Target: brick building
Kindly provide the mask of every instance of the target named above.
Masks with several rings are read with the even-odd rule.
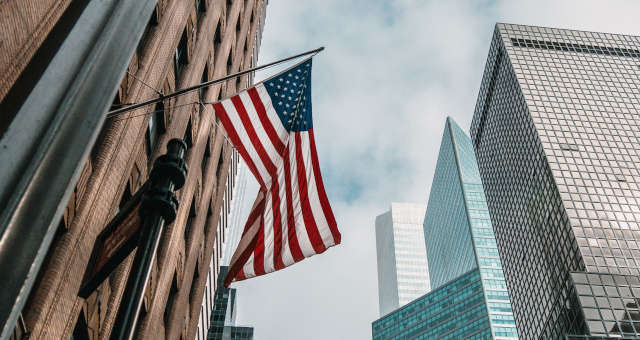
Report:
[[[230,81],[114,117],[108,117],[86,161],[58,228],[11,338],[48,339],[104,339],[109,337],[133,256],[129,256],[105,282],[86,300],[77,296],[96,236],[147,178],[153,159],[165,152],[165,144],[172,138],[184,138],[189,147],[187,158],[188,171],[186,185],[177,193],[180,203],[177,218],[164,232],[152,271],[136,333],[138,339],[193,339],[196,332],[205,282],[208,276],[217,277],[239,157],[226,139],[216,120],[212,107],[200,103],[213,102],[247,87],[253,80],[250,74]],[[146,100],[251,67],[257,59],[267,0],[159,0],[129,65],[112,107]],[[0,98],[3,110],[16,105],[25,74],[34,70],[30,60],[48,45],[47,35],[69,11],[78,10],[76,2],[65,0],[10,1],[0,3]],[[3,115],[0,124],[0,137],[11,122],[12,114]]]

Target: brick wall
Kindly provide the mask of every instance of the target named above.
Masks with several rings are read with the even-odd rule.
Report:
[[[142,108],[107,120],[87,161],[80,180],[70,200],[63,220],[23,312],[25,323],[31,339],[47,339],[70,338],[80,319],[90,339],[108,339],[130,266],[131,256],[86,300],[79,298],[77,294],[96,236],[115,214],[123,197],[135,192],[147,178],[150,161],[166,151],[165,145],[171,138],[191,136],[192,144],[187,156],[188,174],[186,183],[178,193],[180,204],[176,220],[165,229],[145,298],[143,316],[137,338],[162,339],[194,338],[205,279],[212,254],[219,254],[216,231],[204,233],[205,222],[217,227],[223,200],[227,205],[231,195],[224,201],[227,177],[235,174],[232,149],[218,126],[211,105],[198,105],[198,91],[163,102],[165,131],[160,135],[155,149],[146,147],[146,134],[153,107]],[[205,7],[204,13],[196,14],[195,1],[183,0],[160,0],[154,13],[156,17],[137,52],[133,57],[114,103],[134,103],[157,97],[157,91],[167,93],[200,83],[206,64],[210,80],[251,66],[254,59],[252,52],[262,24],[262,0],[200,0],[200,5]],[[245,76],[238,81],[234,80],[208,88],[204,94],[204,101],[208,103],[235,93],[238,87],[245,88],[249,77]],[[175,79],[174,55],[184,31],[186,32],[188,61],[179,80]],[[165,314],[169,295],[174,302]],[[185,235],[185,225],[190,222],[190,231]],[[209,163],[202,166],[203,158]],[[220,39],[215,41],[217,31]],[[218,171],[220,161],[222,171]]]

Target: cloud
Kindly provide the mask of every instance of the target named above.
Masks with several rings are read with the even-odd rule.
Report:
[[[324,45],[327,49],[314,59],[313,86],[314,127],[325,184],[343,235],[342,244],[282,271],[236,284],[239,295],[239,323],[255,326],[256,340],[283,339],[371,339],[371,321],[378,317],[374,218],[389,208],[391,201],[426,202],[434,170],[446,115],[451,116],[467,131],[471,120],[495,22],[505,22],[640,35],[640,30],[632,13],[640,13],[640,1],[545,0],[527,1],[467,1],[271,0],[267,8],[266,24],[259,59],[263,63]],[[245,196],[250,200],[255,196],[255,190]]]

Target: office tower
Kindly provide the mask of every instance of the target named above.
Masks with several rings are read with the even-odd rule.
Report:
[[[638,185],[640,181],[640,38],[633,36],[505,24],[496,24],[471,127],[471,134],[489,207],[520,336],[527,339],[555,339],[569,335],[592,336],[596,338],[637,338],[640,333],[640,311],[637,306],[640,295],[640,193]]]
[[[253,328],[248,326],[236,326],[237,306],[237,289],[224,287],[224,278],[229,267],[221,265],[220,270],[221,275],[218,281],[218,288],[215,293],[215,302],[211,317],[211,324],[208,331],[206,340],[253,340]]]
[[[389,211],[376,217],[376,240],[378,275],[379,308],[381,316],[386,314],[424,294],[430,289],[423,230],[422,225],[426,208],[425,204],[400,203],[392,203]]]
[[[447,117],[424,221],[424,231],[432,291],[418,298],[399,309],[375,321],[372,326],[373,340],[429,339],[518,339],[513,316],[486,202],[470,138],[463,132],[451,118]]]
[[[179,204],[176,221],[165,228],[152,268],[136,333],[136,339],[195,339],[207,277],[217,281],[219,262],[211,266],[212,257],[220,260],[229,210],[239,158],[216,121],[211,105],[201,105],[233,94],[253,83],[251,74],[117,116],[108,116],[101,131],[96,131],[97,141],[80,165],[83,170],[68,191],[71,195],[54,238],[41,266],[15,329],[13,337],[20,340],[27,332],[29,339],[96,339],[109,337],[131,265],[131,256],[86,300],[77,295],[97,235],[146,180],[154,159],[165,152],[165,144],[172,138],[184,138],[189,148],[186,158],[188,170],[186,183],[177,193]],[[256,62],[267,0],[158,0],[152,14],[142,19],[147,24],[113,101],[113,108],[144,101],[254,66]],[[14,44],[22,44],[16,55],[37,58],[51,48],[45,36],[58,33],[59,26],[68,27],[70,18],[83,11],[77,6],[95,6],[97,2],[52,0],[26,2],[17,6],[13,1],[0,3],[2,16],[13,14],[15,18],[0,21],[0,40],[12,43],[3,48],[2,54],[13,51]],[[19,72],[14,78],[2,72],[0,95],[13,93],[12,83],[22,89],[24,78],[38,79],[37,68],[0,64],[8,72]],[[0,124],[0,136],[11,129],[11,124],[21,118],[10,116],[8,125]],[[110,70],[103,70],[104,77],[111,76]],[[17,30],[6,28],[14,24],[18,25]],[[13,31],[21,34],[14,41]],[[30,38],[27,32],[38,32]],[[132,1],[116,1],[122,5]],[[1,100],[10,100],[8,95]]]

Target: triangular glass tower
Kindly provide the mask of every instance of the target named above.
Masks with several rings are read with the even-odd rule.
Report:
[[[451,118],[447,118],[424,222],[425,240],[432,291],[373,323],[373,340],[410,339],[461,339],[465,338],[507,340],[518,339],[513,315],[482,184],[471,140]]]

